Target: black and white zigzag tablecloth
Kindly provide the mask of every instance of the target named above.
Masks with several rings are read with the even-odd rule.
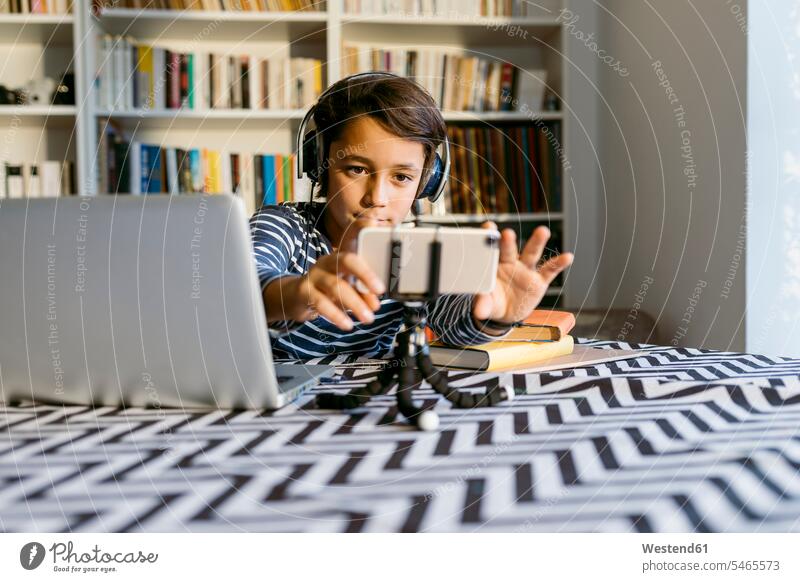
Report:
[[[308,398],[274,413],[216,411],[199,413],[159,410],[32,406],[0,409],[0,529],[4,531],[488,531],[526,532],[602,531],[797,531],[800,521],[800,360],[646,346],[647,353],[637,359],[542,375],[450,374],[457,387],[482,389],[495,382],[513,383],[518,398],[496,409],[455,410],[427,388],[417,391],[421,400],[441,413],[442,428],[433,434],[413,431],[395,416],[394,396],[381,397],[352,414],[314,410]],[[343,365],[344,387],[357,386],[376,373]],[[619,343],[589,342],[601,347],[630,347]]]

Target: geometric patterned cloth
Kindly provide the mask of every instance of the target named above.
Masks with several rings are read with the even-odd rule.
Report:
[[[566,371],[531,374],[449,372],[452,385],[477,392],[498,383],[513,385],[516,399],[493,409],[455,410],[425,384],[415,392],[415,400],[440,413],[440,430],[429,433],[412,430],[397,414],[393,392],[350,412],[317,410],[312,403],[317,390],[347,390],[373,379],[380,363],[343,357],[316,360],[337,365],[339,383],[323,385],[287,407],[275,412],[158,410],[27,405],[0,408],[0,531],[11,532],[146,532],[295,531],[579,532],[800,531],[800,360],[745,354],[582,340],[599,348],[644,349],[641,357]]]

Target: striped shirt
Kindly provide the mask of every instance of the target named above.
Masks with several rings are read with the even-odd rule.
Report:
[[[249,219],[257,270],[262,290],[274,280],[289,275],[304,275],[317,259],[333,251],[333,245],[324,231],[322,217],[323,203],[298,203],[264,206]],[[343,331],[321,316],[307,322],[287,321],[271,322],[269,326],[275,358],[298,358],[305,359],[346,352],[372,357],[383,356],[391,351],[393,341],[401,325],[403,306],[399,301],[383,298],[372,323],[366,324],[354,319],[352,331]],[[471,314],[474,295],[443,295],[426,305],[428,324],[442,341],[455,345],[473,345],[494,340],[498,337],[486,334],[477,329]]]

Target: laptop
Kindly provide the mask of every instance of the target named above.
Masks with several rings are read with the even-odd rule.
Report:
[[[246,212],[242,200],[230,195],[160,196],[120,196],[0,200],[0,400],[10,403],[26,401],[88,405],[270,409],[282,407],[334,370],[329,366],[273,363],[263,304],[253,256]]]

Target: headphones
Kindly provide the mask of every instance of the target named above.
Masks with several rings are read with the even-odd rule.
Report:
[[[406,78],[389,72],[366,72],[355,74],[338,81],[326,89],[319,97],[316,104],[311,107],[304,117],[299,127],[296,143],[297,178],[302,178],[306,174],[314,185],[319,183],[324,167],[324,159],[325,155],[322,137],[318,133],[316,127],[309,128],[309,123],[313,121],[313,115],[318,104],[343,82],[359,79],[378,78]],[[450,155],[448,139],[446,133],[442,145],[444,159],[435,151],[431,172],[424,186],[416,197],[417,200],[426,199],[435,203],[441,196],[448,181],[450,169]],[[348,87],[348,101],[349,99],[349,84]]]

